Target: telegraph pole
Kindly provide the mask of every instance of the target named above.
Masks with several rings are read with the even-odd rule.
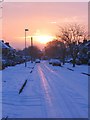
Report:
[[[33,63],[33,37],[31,37],[31,63]]]

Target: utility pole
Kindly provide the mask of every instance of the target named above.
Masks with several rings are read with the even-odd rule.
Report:
[[[30,30],[26,29],[25,30],[25,67],[27,67],[27,61],[26,58],[27,60],[26,55],[26,32]]]
[[[31,63],[33,63],[33,37],[31,37]]]

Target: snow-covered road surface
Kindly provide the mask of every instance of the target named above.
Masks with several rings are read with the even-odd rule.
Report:
[[[35,64],[28,63],[28,67],[24,69],[24,64],[13,67],[7,68],[3,71],[3,117],[9,116],[7,117],[12,118],[88,118],[88,76],[86,76],[76,72],[70,71],[64,68],[60,67],[54,67],[48,64],[48,62],[43,62],[36,64],[34,68],[32,73],[30,73],[31,70],[34,65]],[[21,94],[18,94],[19,90],[26,79],[27,79],[27,83]]]

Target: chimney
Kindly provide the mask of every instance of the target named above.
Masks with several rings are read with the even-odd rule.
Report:
[[[9,42],[4,43],[9,47],[10,47]]]
[[[4,40],[1,41],[4,43]]]

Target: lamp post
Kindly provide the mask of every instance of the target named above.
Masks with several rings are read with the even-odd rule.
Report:
[[[25,68],[27,66],[26,55],[26,32],[30,30],[26,29],[25,30]]]

